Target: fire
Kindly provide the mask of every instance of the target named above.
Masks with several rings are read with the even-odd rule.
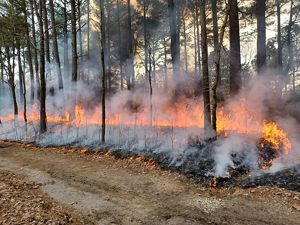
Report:
[[[264,147],[265,143],[266,143],[270,144],[273,148],[278,150],[282,148],[283,150],[283,154],[286,155],[290,152],[291,148],[291,143],[286,133],[281,129],[278,126],[275,122],[268,122],[270,123],[265,123],[263,126],[263,138],[264,142],[262,143],[262,147]]]
[[[202,104],[196,104],[186,99],[184,99],[175,105],[160,107],[153,107],[152,120],[151,119],[149,107],[145,106],[137,112],[127,112],[121,108],[109,111],[106,122],[108,126],[149,126],[151,125],[157,128],[194,128],[199,129],[203,128],[203,111]],[[217,126],[218,134],[226,136],[231,133],[235,133],[252,135],[258,138],[263,137],[262,147],[267,144],[272,146],[276,150],[282,150],[284,155],[288,154],[291,148],[291,143],[287,135],[275,122],[267,123],[252,109],[248,105],[246,100],[241,100],[238,104],[227,108],[223,107],[219,107],[217,115]],[[55,124],[67,124],[76,127],[94,125],[101,126],[101,108],[97,107],[92,110],[86,110],[81,104],[77,104],[72,111],[58,112],[48,112],[47,117],[47,122]],[[27,116],[29,122],[35,122],[39,121],[39,113],[38,104],[34,104]],[[1,116],[2,122],[9,122],[15,120],[13,115]],[[19,119],[22,119],[22,112],[19,112]]]

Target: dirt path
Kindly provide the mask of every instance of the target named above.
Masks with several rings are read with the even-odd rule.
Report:
[[[10,171],[24,176],[31,182],[37,183],[43,192],[61,204],[66,205],[74,209],[86,220],[84,224],[114,224],[185,225],[227,224],[234,225],[251,225],[270,224],[295,225],[300,224],[300,213],[298,207],[300,208],[300,194],[298,193],[275,188],[259,188],[246,190],[234,189],[224,189],[212,194],[180,175],[167,171],[163,171],[146,163],[131,159],[116,160],[113,156],[80,154],[74,150],[56,149],[43,149],[8,143],[0,143],[0,171]]]

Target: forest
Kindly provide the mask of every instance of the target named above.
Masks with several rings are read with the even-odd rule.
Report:
[[[286,145],[289,149],[290,141],[287,136],[288,131],[282,130],[285,118],[299,120],[297,105],[299,98],[299,22],[300,4],[296,1],[243,1],[231,0],[227,2],[214,0],[178,1],[142,0],[115,1],[105,0],[97,1],[21,0],[7,1],[1,0],[0,63],[1,118],[2,126],[1,138],[5,140],[25,140],[54,145],[59,145],[79,143],[83,145],[116,145],[131,149],[184,149],[186,144],[199,139],[210,142],[234,133],[262,136],[274,146]]]
[[[300,1],[293,0],[67,0],[0,0],[0,206],[0,224],[201,224],[299,224],[300,194]]]

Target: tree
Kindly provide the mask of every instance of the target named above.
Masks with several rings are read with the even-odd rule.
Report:
[[[281,23],[281,2],[280,0],[276,0],[277,16],[277,35],[278,51],[277,56],[278,70],[279,74],[281,73],[282,69],[283,62],[282,61],[282,46]]]
[[[230,45],[230,93],[231,95],[235,95],[239,90],[241,86],[241,62],[240,43],[240,39],[239,22],[238,7],[237,0],[229,0],[228,5],[229,3],[229,23],[230,29],[229,33]]]
[[[34,100],[35,85],[34,78],[33,64],[32,57],[32,49],[30,37],[29,24],[25,21],[26,30],[25,38],[26,40],[26,44],[28,55],[28,60],[30,75],[30,84],[31,88],[30,90],[31,102],[35,101]],[[25,20],[28,19],[27,18],[28,16],[26,2],[25,0],[22,0],[22,6]],[[24,85],[25,87],[25,82],[24,81]],[[27,88],[24,88],[24,89],[25,90]]]
[[[171,55],[172,59],[173,71],[175,77],[178,78],[180,74],[180,47],[179,36],[177,26],[176,7],[175,8],[174,0],[168,0],[168,7],[169,23],[170,29],[171,49]]]
[[[38,49],[37,42],[35,24],[35,13],[36,15],[35,9],[36,11],[38,10],[36,7],[35,0],[29,0],[29,1],[31,8],[31,24],[32,32],[33,50],[33,55],[35,71],[36,80],[37,92],[37,96],[39,99],[40,91],[40,86],[39,69],[38,54],[37,47]]]
[[[218,40],[218,46],[214,55],[215,59],[214,58],[215,72],[215,77],[214,81],[212,85],[212,128],[214,129],[215,133],[215,138],[217,135],[217,90],[218,84],[220,80],[219,78],[221,74],[221,53],[224,37],[226,28],[228,21],[229,12],[227,8],[225,17],[220,33],[220,40]]]
[[[106,76],[105,57],[104,53],[105,43],[105,33],[104,26],[105,28],[104,13],[104,0],[100,0],[100,12],[101,20],[100,24],[101,42],[101,52],[102,80],[102,94],[101,92],[102,98],[102,127],[101,140],[104,144],[105,141],[106,131],[106,98]]]
[[[266,14],[266,0],[256,0],[256,7],[257,27],[257,71],[260,75],[262,72],[266,65]]]
[[[39,6],[39,12],[37,9],[36,11],[36,15],[38,19],[39,24],[40,38],[40,70],[39,68],[40,74],[41,85],[40,102],[40,132],[44,134],[47,130],[47,126],[46,107],[46,89],[45,68],[45,46],[44,25],[43,12],[45,5],[45,0],[41,0]],[[33,0],[35,5],[36,10],[37,6],[36,0]]]
[[[133,63],[134,59],[133,50],[133,36],[132,27],[131,8],[131,1],[129,0],[127,0],[128,16],[128,62],[127,64],[128,68],[127,73],[128,79],[127,83],[129,91],[134,85],[134,67]]]
[[[78,77],[78,64],[77,45],[77,35],[76,16],[76,1],[71,1],[71,26],[72,44],[72,81],[75,82],[77,81]]]
[[[59,52],[58,48],[57,35],[56,27],[55,14],[54,5],[53,0],[49,0],[50,11],[51,17],[52,34],[53,44],[53,51],[55,62],[56,69],[58,80],[58,85],[59,89],[63,89],[63,82],[61,70],[61,66]]]
[[[202,59],[202,63],[203,85],[203,92],[204,114],[204,137],[207,139],[211,138],[211,117],[210,98],[210,87],[209,80],[208,59],[208,50],[207,37],[206,16],[206,9],[205,11],[206,5],[206,0],[200,0],[200,10],[201,32],[201,43]]]

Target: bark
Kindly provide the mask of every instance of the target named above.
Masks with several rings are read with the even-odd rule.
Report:
[[[107,68],[107,72],[106,74],[108,82],[108,92],[111,93],[112,91],[112,79],[111,74],[112,76],[111,69],[111,40],[110,33],[111,15],[111,5],[110,0],[107,0],[107,15],[106,32],[107,36],[106,40],[107,40],[106,50],[107,58],[106,56],[107,62],[106,61]]]
[[[150,127],[154,126],[153,125],[153,95],[152,78],[151,74],[152,72],[152,65],[151,54],[152,56],[151,48],[149,48],[149,69],[148,73],[149,89],[149,94],[150,100],[149,98],[150,104]]]
[[[43,10],[42,14],[44,26],[45,43],[45,54],[47,62],[48,63],[50,64],[51,59],[50,54],[50,37],[49,33],[48,16],[47,11],[46,0],[42,0],[40,1],[44,1],[42,5],[43,5]]]
[[[229,0],[229,19],[230,33],[229,31],[230,39],[230,92],[231,96],[235,95],[239,90],[241,86],[241,62],[240,43],[240,39],[239,22],[238,7],[237,0]]]
[[[212,13],[213,21],[213,34],[214,46],[214,50],[215,54],[217,53],[219,44],[218,45],[219,41],[218,27],[218,23],[217,6],[217,0],[211,0]]]
[[[17,42],[17,54],[18,66],[19,82],[19,92],[20,102],[24,103],[23,102],[23,94],[24,90],[23,89],[23,81],[22,76],[23,78],[23,70],[22,66],[21,53],[20,40],[15,41]]]
[[[78,64],[77,59],[78,61],[77,48],[77,36],[76,19],[76,1],[71,1],[71,23],[72,47],[72,81],[75,82],[78,80]]]
[[[12,70],[11,60],[10,49],[9,47],[5,47],[6,56],[7,60],[8,80],[8,83],[10,87],[13,101],[14,109],[14,114],[16,118],[18,115],[18,106],[16,97],[14,77],[14,72]]]
[[[57,38],[57,34],[55,16],[54,5],[53,0],[49,0],[50,11],[51,17],[52,34],[53,40],[53,51],[55,62],[56,69],[58,80],[58,85],[59,89],[63,89],[63,82],[61,70],[61,66],[59,52]]]
[[[0,82],[1,88],[1,93],[0,91],[2,97],[4,93],[4,69],[3,60],[0,56],[0,64],[1,70],[0,68],[1,76],[1,84]],[[1,119],[0,121],[1,123]]]
[[[215,58],[218,50],[219,40],[218,25],[218,21],[217,4],[217,0],[211,0],[212,15],[213,23],[213,40],[214,46],[213,44],[214,50],[214,56]],[[222,82],[221,81],[221,76],[218,76],[218,83]]]
[[[211,118],[210,97],[210,87],[209,80],[208,59],[208,50],[207,37],[206,16],[205,12],[206,0],[201,0],[200,3],[200,10],[201,32],[201,42],[202,58],[202,62],[203,84],[203,91],[204,113],[204,138],[207,139],[211,138]]]
[[[144,59],[145,63],[144,62],[145,70],[145,75],[147,78],[148,70],[148,43],[147,34],[148,30],[147,32],[146,14],[146,2],[147,1],[143,0],[143,21],[144,37],[144,55],[145,55]]]
[[[169,24],[170,28],[171,48],[171,56],[172,58],[173,72],[176,80],[180,75],[180,47],[178,31],[177,27],[177,23],[176,10],[174,0],[168,0],[168,6]]]
[[[293,5],[294,1],[292,0],[291,0],[290,7],[289,24],[288,23],[287,39],[288,55],[289,57],[288,62],[285,71],[286,76],[285,79],[286,83],[288,78],[289,72],[291,70],[293,62],[294,54],[292,43],[292,29],[294,24],[293,17]]]
[[[23,99],[23,117],[25,124],[25,129],[27,132],[27,107],[26,92],[26,85],[25,78],[25,74],[23,71],[22,76],[23,77],[21,77],[23,81],[23,97],[22,95]],[[24,67],[25,69],[25,57],[23,57]]]
[[[197,31],[196,26],[196,20],[198,20],[198,18],[196,18],[196,13],[193,13],[193,31],[194,47],[194,71],[195,77],[198,73],[198,64],[197,53],[198,55],[197,48],[197,34],[196,29]]]
[[[64,70],[67,71],[68,66],[69,62],[68,55],[68,22],[67,5],[67,0],[64,0],[63,3],[63,12],[64,16],[63,33],[63,39],[64,55]]]
[[[167,93],[168,89],[168,81],[167,66],[167,43],[166,38],[163,39],[164,43],[164,92]]]
[[[201,70],[201,55],[200,38],[199,21],[199,1],[202,1],[200,0],[196,0],[195,14],[196,16],[196,29],[197,39],[196,37],[197,43],[197,61],[199,73]]]
[[[30,76],[30,97],[32,103],[34,100],[34,93],[35,89],[34,76],[33,66],[32,57],[32,51],[30,39],[30,35],[29,26],[27,22],[26,23],[26,34],[25,32],[26,38],[25,36],[26,41],[26,45],[28,53],[28,60]],[[25,18],[29,17],[28,16],[25,0],[24,2],[23,9]],[[25,58],[24,61],[25,63]]]
[[[186,22],[187,21],[183,20],[183,27],[184,43],[184,55],[185,67],[185,71],[188,72],[188,63],[187,48],[187,37],[186,26]]]
[[[105,59],[104,51],[105,45],[105,32],[104,28],[105,24],[104,17],[104,0],[100,0],[100,11],[101,21],[100,25],[101,39],[101,53],[102,73],[102,94],[101,92],[102,98],[102,127],[101,140],[104,144],[105,141],[106,135],[106,104],[105,100],[106,96],[106,78]]]
[[[151,56],[152,63],[151,63],[153,67],[152,72],[153,70],[152,76],[154,84],[155,86],[156,82],[156,66],[155,53],[156,55],[155,48],[155,41],[153,38],[152,41],[151,54],[152,58]]]
[[[214,63],[215,67],[215,78],[214,82],[212,86],[212,128],[214,129],[215,133],[215,137],[217,137],[217,90],[220,79],[219,78],[221,74],[220,62],[221,56],[221,52],[223,44],[224,36],[226,28],[228,22],[228,18],[229,14],[228,9],[227,11],[225,17],[220,33],[220,40],[218,40],[218,45],[215,54],[215,59]]]
[[[87,0],[87,28],[87,49],[86,56],[87,62],[89,65],[90,55],[90,0]],[[87,79],[89,82],[89,76],[90,72],[89,70],[89,66],[88,64],[87,73]]]
[[[256,2],[256,6],[257,26],[257,70],[259,74],[261,74],[266,65],[266,17],[265,13],[266,9],[266,0],[257,0]]]
[[[36,10],[36,14],[37,17],[39,22],[40,40],[40,78],[41,82],[40,105],[40,132],[44,134],[47,130],[46,105],[46,89],[45,68],[45,42],[43,18],[43,10],[45,6],[45,0],[41,0],[39,6],[39,10],[40,11]],[[35,8],[37,9],[37,5],[36,3]]]
[[[87,0],[87,60],[89,60],[90,56],[90,0]]]
[[[34,62],[35,74],[37,93],[37,98],[41,97],[40,96],[40,86],[39,69],[38,55],[37,48],[37,42],[35,26],[35,10],[39,10],[36,7],[36,0],[29,0],[31,8],[31,24],[32,32],[33,48],[33,56]]]
[[[127,0],[128,21],[128,72],[128,81],[129,85],[128,89],[130,90],[134,85],[134,79],[135,81],[134,74],[134,67],[133,62],[134,58],[133,49],[133,37],[132,26],[131,9],[131,1],[129,0]]]
[[[81,64],[83,61],[83,48],[82,33],[82,28],[81,13],[81,0],[78,0],[78,27],[79,43],[80,59]]]
[[[120,13],[120,5],[119,0],[117,0],[117,14],[118,30],[118,50],[119,60],[120,74],[121,86],[121,90],[123,90],[123,85],[124,87],[123,80],[123,73],[122,69],[123,65],[122,60],[122,55],[120,43],[121,43],[121,30]]]
[[[278,72],[281,73],[283,63],[282,60],[282,43],[281,26],[281,2],[280,0],[276,0],[277,16],[277,33],[278,51],[278,56],[277,60]]]

